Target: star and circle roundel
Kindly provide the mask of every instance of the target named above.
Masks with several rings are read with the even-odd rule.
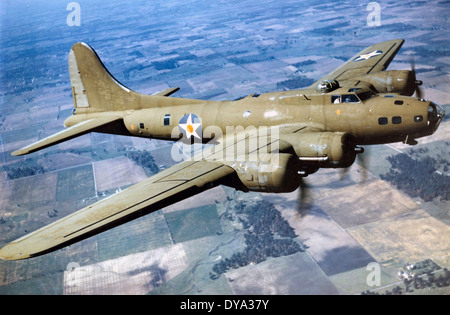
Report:
[[[185,138],[189,139],[192,137],[199,139],[202,139],[202,128],[200,119],[197,115],[190,113],[185,115],[184,115],[180,120],[178,125],[180,133],[182,133]]]
[[[357,62],[358,61],[367,60],[371,58],[375,57],[383,53],[383,51],[379,50],[375,50],[377,51],[368,52],[370,53],[360,55],[353,60],[353,61]]]

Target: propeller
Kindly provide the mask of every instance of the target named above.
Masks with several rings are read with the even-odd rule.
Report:
[[[363,184],[367,181],[368,175],[367,167],[369,163],[368,162],[368,156],[363,154],[365,150],[361,147],[356,147],[355,149],[357,153],[356,157],[357,161],[357,163],[361,166],[362,180],[360,183]],[[343,180],[347,175],[350,168],[351,167],[346,167],[348,168],[342,168],[340,174],[340,180]]]
[[[298,207],[297,211],[299,216],[302,217],[306,216],[314,207],[314,205],[310,185],[306,182],[305,177],[301,177],[299,186]],[[367,181],[368,177],[368,172],[367,168],[369,160],[367,155],[364,155],[364,148],[356,146],[352,149],[356,152],[356,158],[361,168],[362,179],[361,183],[363,184]],[[346,176],[350,167],[345,168],[341,168],[340,179],[343,180]]]
[[[415,65],[415,61],[413,57],[412,56],[410,61],[411,67],[411,72],[413,77],[414,87],[415,93],[417,98],[423,98],[423,92],[419,86],[423,85],[423,81],[419,80],[417,80],[416,75]]]
[[[312,205],[311,200],[312,202],[311,193],[311,192],[308,185],[305,180],[302,176],[299,187],[299,192],[298,203],[299,201],[298,208],[298,213],[300,217],[304,217],[311,209]]]

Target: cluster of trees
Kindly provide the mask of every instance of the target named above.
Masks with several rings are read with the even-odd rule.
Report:
[[[19,164],[21,165],[14,167],[8,167],[7,170],[7,175],[9,180],[17,179],[19,178],[36,175],[37,174],[41,174],[45,172],[45,170],[42,166],[37,164],[30,166],[25,166],[24,162]]]
[[[163,70],[170,69],[174,69],[178,67],[178,60],[176,59],[166,59],[168,60],[160,61],[156,61],[152,63],[153,67],[155,67],[156,70]]]
[[[399,189],[403,191],[412,197],[419,197],[426,201],[430,201],[437,197],[440,197],[444,200],[450,200],[450,177],[437,172],[437,166],[439,166],[439,161],[427,156],[419,159],[414,159],[405,154],[400,154],[394,156],[388,157],[391,167],[389,173],[385,175],[380,175],[381,179],[389,181]]]
[[[242,202],[236,208],[236,215],[243,215],[247,220],[241,218],[244,224],[244,228],[257,235],[268,234],[266,233],[275,234],[281,237],[294,238],[296,237],[295,231],[281,215],[279,211],[274,206],[272,203],[265,201],[259,201],[252,205],[247,205]]]
[[[57,216],[58,214],[58,210],[55,209],[51,211],[47,211],[47,215],[49,218],[53,218]]]
[[[246,230],[244,237],[246,246],[244,251],[233,254],[230,258],[226,258],[215,264],[212,269],[213,273],[210,274],[210,278],[215,279],[230,269],[234,269],[251,264],[256,264],[266,260],[267,257],[277,257],[289,255],[305,250],[294,239],[296,235],[293,229],[272,204],[264,201],[260,201],[254,205],[246,206],[242,204],[238,204],[236,208],[238,217]]]
[[[437,278],[434,274],[428,274],[428,277],[426,279],[422,277],[417,277],[412,280],[405,280],[404,283],[406,292],[410,292],[415,289],[434,288],[439,288],[446,287],[450,286],[450,271],[444,268],[444,274],[440,274]]]
[[[443,274],[441,273],[437,278],[433,273],[428,273],[426,278],[421,276],[416,277],[410,280],[405,279],[403,282],[403,287],[398,285],[391,290],[387,290],[382,294],[387,295],[399,295],[417,290],[429,288],[432,289],[437,288],[441,288],[450,286],[450,271],[445,267]],[[380,293],[367,290],[361,293],[363,295],[380,295]]]
[[[310,30],[305,31],[305,36],[309,37],[318,36],[316,35],[321,36],[328,37],[332,35],[340,35],[343,31],[339,29],[341,28],[345,28],[349,26],[351,22],[336,20],[341,22],[336,23],[329,23],[328,25],[321,27],[314,28]]]
[[[298,75],[291,79],[290,79],[280,82],[277,83],[277,90],[291,90],[298,89],[304,87],[309,86],[315,82],[315,80],[314,80],[302,75]]]
[[[272,56],[267,56],[263,54],[256,54],[254,55],[250,55],[244,56],[237,58],[228,58],[229,61],[237,65],[241,65],[246,64],[258,62],[269,61],[276,59]]]
[[[316,61],[311,60],[307,60],[305,61],[304,61],[293,64],[293,66],[299,69],[301,69],[301,68],[315,64],[316,64]]]
[[[153,61],[151,65],[157,70],[163,70],[174,69],[178,67],[180,61],[191,60],[198,58],[194,55],[190,54],[185,54],[185,55],[174,58],[158,61]]]
[[[50,169],[46,169],[35,160],[28,160],[23,162],[17,163],[7,167],[7,175],[9,180],[12,180],[44,173]],[[150,152],[145,150],[143,151],[129,151],[125,155],[139,165],[149,170],[150,174],[157,174],[160,170],[156,164],[153,157]],[[76,154],[91,153],[95,156],[95,152],[90,148],[82,148],[78,149],[72,149],[64,151]],[[44,157],[47,157],[48,153],[44,153]]]
[[[138,165],[148,169],[151,173],[151,174],[155,174],[159,172],[160,170],[158,166],[156,164],[153,157],[150,152],[149,152],[145,150],[143,151],[130,151],[126,153],[126,156],[132,160]]]

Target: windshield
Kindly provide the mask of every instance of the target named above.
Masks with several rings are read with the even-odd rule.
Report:
[[[375,96],[376,94],[374,92],[370,91],[365,91],[367,92],[359,93],[358,95],[359,99],[363,102],[368,99]]]
[[[356,95],[354,94],[344,94],[346,95],[342,95],[342,102],[345,103],[355,103],[360,102],[360,101]]]
[[[363,102],[368,99],[373,97],[377,95],[372,91],[366,91],[358,94],[352,94],[336,95],[332,95],[331,98],[331,103],[335,104],[340,103],[358,103]]]

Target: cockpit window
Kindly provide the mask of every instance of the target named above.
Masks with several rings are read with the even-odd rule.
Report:
[[[331,97],[331,101],[333,104],[344,103],[358,103],[363,102],[368,99],[375,96],[376,94],[372,91],[368,91],[357,94],[352,94],[336,95],[332,95]]]
[[[332,95],[332,96],[331,100],[333,104],[336,104],[341,103],[341,96],[339,95]]]
[[[370,91],[366,91],[366,92],[359,93],[358,95],[359,99],[363,102],[370,98],[375,96],[376,94],[374,92]]]
[[[346,95],[342,95],[342,102],[345,103],[356,103],[360,102],[360,101],[356,95],[354,94],[344,94]]]

